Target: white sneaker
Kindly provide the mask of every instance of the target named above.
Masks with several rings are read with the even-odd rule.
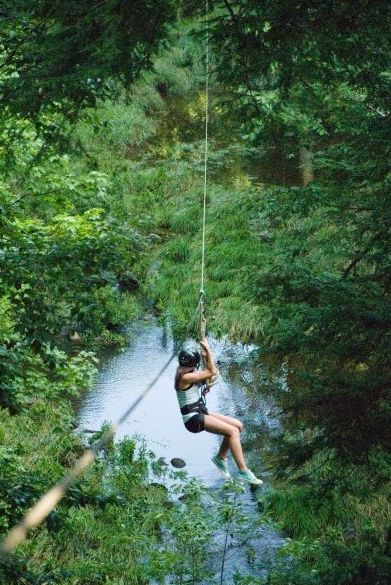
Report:
[[[253,472],[249,469],[244,470],[246,471],[241,471],[239,472],[237,477],[242,481],[244,481],[252,485],[258,486],[263,484],[263,481],[255,476]]]
[[[221,459],[217,454],[211,458],[212,461],[216,466],[222,474],[226,480],[231,478],[228,468],[227,460],[225,459]]]

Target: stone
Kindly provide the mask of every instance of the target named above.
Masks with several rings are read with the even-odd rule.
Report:
[[[84,342],[83,341],[80,335],[75,331],[74,333],[69,336],[71,342],[76,345],[80,345]]]
[[[170,460],[172,466],[179,469],[184,467],[186,466],[186,462],[183,459],[179,458],[174,458]]]

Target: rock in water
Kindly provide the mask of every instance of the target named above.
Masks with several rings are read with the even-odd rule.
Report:
[[[186,462],[183,459],[179,458],[174,458],[170,460],[172,466],[179,469],[184,467],[186,466]]]
[[[70,340],[73,344],[77,345],[81,345],[83,342],[83,341],[80,335],[76,331],[71,335],[70,336]]]

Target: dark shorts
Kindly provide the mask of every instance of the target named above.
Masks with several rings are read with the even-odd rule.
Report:
[[[193,433],[199,433],[205,429],[205,414],[208,414],[208,409],[203,405],[199,405],[199,412],[186,421],[184,424],[187,430]]]

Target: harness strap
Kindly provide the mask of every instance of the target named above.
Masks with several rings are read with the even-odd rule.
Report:
[[[207,383],[203,385],[201,389],[201,396],[200,400],[202,400],[203,404],[206,405],[206,395],[210,390],[210,384]]]
[[[186,415],[199,410],[200,406],[205,406],[205,400],[201,397],[197,402],[181,407],[180,410],[182,415]]]

